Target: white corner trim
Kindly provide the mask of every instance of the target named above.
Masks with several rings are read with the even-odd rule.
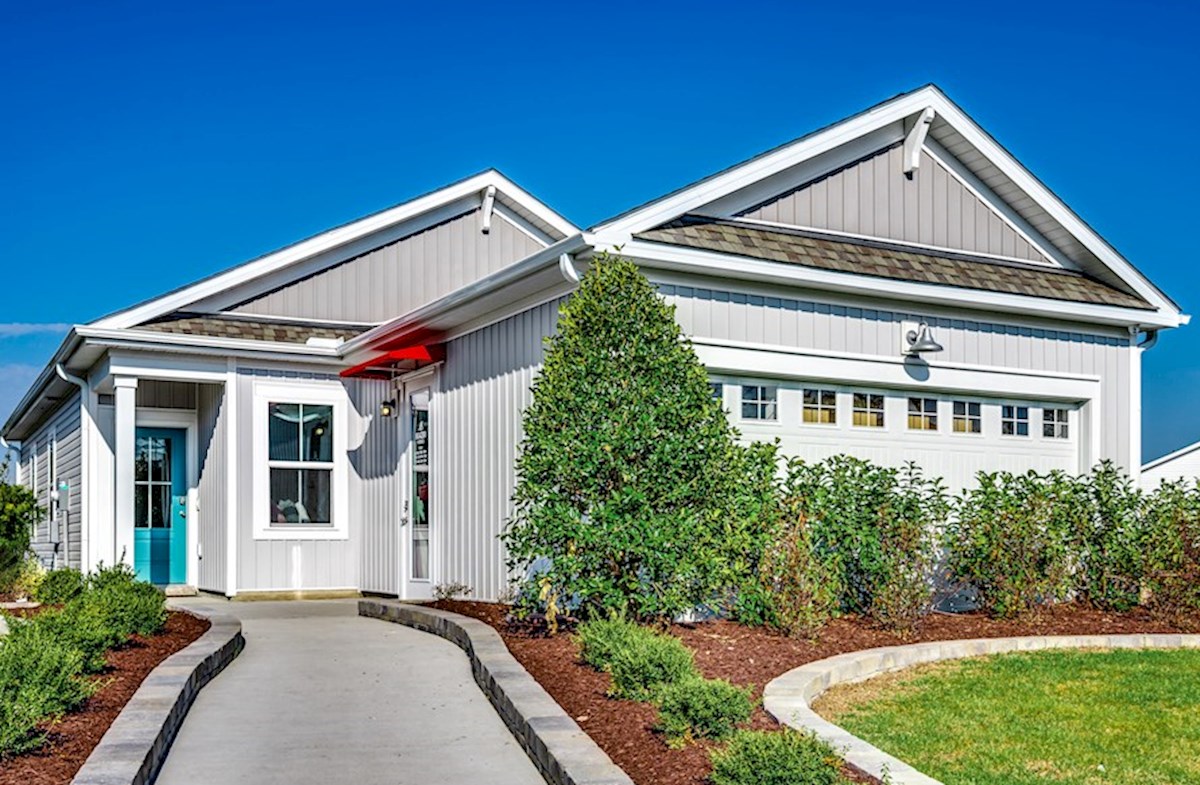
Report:
[[[300,379],[294,380],[253,381],[253,409],[250,415],[253,443],[250,453],[253,463],[251,467],[253,505],[251,512],[253,538],[257,540],[345,540],[349,539],[349,417],[350,400],[344,387],[337,381]],[[268,455],[268,418],[267,406],[271,402],[330,405],[333,411],[333,459],[331,482],[332,505],[331,514],[332,522],[328,525],[272,524],[265,512],[270,506]]]
[[[226,454],[225,503],[224,517],[225,529],[225,569],[224,592],[227,597],[234,597],[237,592],[238,535],[238,517],[241,488],[239,483],[240,477],[239,456],[242,450],[239,434],[241,426],[238,401],[240,396],[237,359],[230,357],[226,361],[223,385],[223,399]]]

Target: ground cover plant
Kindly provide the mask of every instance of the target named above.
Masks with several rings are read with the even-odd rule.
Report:
[[[1200,781],[1200,725],[1194,721],[1200,708],[1200,686],[1194,676],[1200,666],[1200,650],[1149,650],[1145,651],[1057,651],[1004,655],[934,665],[836,689],[817,703],[817,710],[844,728],[948,785],[1081,785],[1100,782],[1127,785],[1150,783],[1192,783]]]

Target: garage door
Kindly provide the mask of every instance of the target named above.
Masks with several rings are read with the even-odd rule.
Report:
[[[973,484],[978,471],[1046,472],[1057,469],[1073,473],[1080,471],[1080,415],[1078,402],[1006,399],[915,391],[833,386],[827,383],[777,382],[726,378],[713,380],[714,390],[745,439],[766,440],[779,439],[784,454],[815,461],[837,454],[849,454],[893,467],[912,460],[930,476],[941,476],[952,493]]]

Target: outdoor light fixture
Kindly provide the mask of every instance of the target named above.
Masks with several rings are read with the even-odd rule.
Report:
[[[394,417],[396,404],[394,400],[387,400],[380,403],[379,415],[384,418]]]
[[[910,355],[917,355],[942,351],[944,347],[934,340],[930,329],[926,321],[921,321],[915,330],[908,330],[905,336],[908,345],[905,352]]]

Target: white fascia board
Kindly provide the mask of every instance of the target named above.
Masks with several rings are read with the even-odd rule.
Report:
[[[805,287],[980,310],[1007,312],[1109,325],[1155,327],[1174,327],[1180,324],[1178,313],[1131,309],[896,280],[732,256],[714,252],[635,240],[630,240],[619,251],[647,267],[681,271],[690,271],[722,278],[730,278]]]
[[[805,161],[907,117],[928,107],[938,91],[930,86],[920,89],[821,131],[740,165],[689,188],[651,203],[595,228],[593,233],[604,236],[625,236],[649,229],[680,216]]]
[[[283,269],[309,258],[327,252],[460,200],[473,196],[479,201],[487,187],[494,186],[510,201],[567,236],[578,231],[573,225],[497,171],[489,170],[442,189],[376,214],[326,232],[171,293],[98,320],[90,326],[98,328],[127,328],[180,309],[204,299],[218,295],[229,289]]]
[[[288,359],[316,362],[337,362],[340,347],[318,347],[295,344],[158,332],[130,329],[110,329],[87,326],[77,328],[79,334],[90,344],[112,348],[118,347],[167,352],[228,356],[281,357]]]
[[[343,358],[352,358],[359,352],[416,328],[428,325],[453,311],[476,301],[504,287],[530,277],[547,268],[558,267],[564,278],[568,277],[570,271],[563,271],[560,257],[591,249],[582,234],[575,234],[498,271],[415,310],[372,329],[342,344],[338,351]],[[504,304],[498,303],[497,309]]]

